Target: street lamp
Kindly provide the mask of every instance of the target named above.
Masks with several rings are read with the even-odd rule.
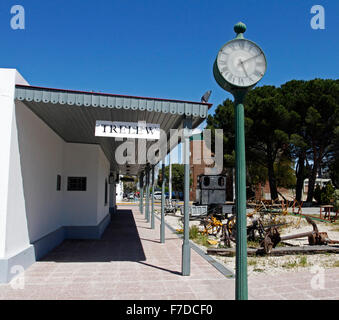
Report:
[[[247,92],[255,86],[262,78],[266,72],[267,64],[265,55],[261,48],[255,43],[244,38],[243,34],[246,30],[246,25],[240,21],[234,26],[234,30],[237,34],[236,38],[226,43],[220,50],[214,64],[213,71],[216,82],[225,90],[231,93],[234,97],[235,112],[236,166],[236,300],[248,300],[247,270],[247,239],[246,194],[246,173],[245,150],[244,111],[243,103]]]

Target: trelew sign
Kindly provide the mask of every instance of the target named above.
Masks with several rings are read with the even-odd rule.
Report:
[[[160,138],[160,124],[146,124],[146,122],[123,122],[101,121],[97,120],[96,123],[95,136],[102,137],[128,138],[140,139],[159,140]]]

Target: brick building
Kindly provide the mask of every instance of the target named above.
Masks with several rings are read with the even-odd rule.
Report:
[[[214,167],[214,161],[212,158],[214,155],[206,145],[205,141],[203,140],[203,136],[202,132],[192,136],[190,139],[191,140],[190,147],[190,173],[191,177],[190,196],[190,201],[196,201],[196,187],[197,189],[198,176],[205,173],[205,168],[210,167]]]

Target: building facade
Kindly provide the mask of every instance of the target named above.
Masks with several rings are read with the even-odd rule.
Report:
[[[16,274],[13,267],[18,266],[24,270],[66,239],[99,239],[110,221],[110,214],[115,211],[117,201],[121,194],[120,186],[110,182],[110,176],[129,173],[138,176],[146,165],[145,161],[118,163],[115,158],[116,151],[124,145],[124,141],[103,137],[95,137],[96,121],[121,121],[155,123],[167,134],[172,129],[180,129],[184,119],[190,119],[193,128],[198,126],[207,116],[209,104],[193,102],[124,96],[47,88],[33,87],[14,69],[0,69],[0,143],[1,147],[0,160],[0,283],[10,281]],[[145,152],[152,146],[152,141],[144,140],[143,147],[134,152],[138,155],[138,150]]]

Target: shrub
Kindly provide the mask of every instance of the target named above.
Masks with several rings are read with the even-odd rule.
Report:
[[[318,183],[314,191],[314,197],[318,204],[334,204],[336,199],[335,189],[330,181],[325,186],[321,188],[319,185]]]
[[[324,204],[329,204],[334,203],[335,195],[335,190],[331,182],[329,182],[322,188],[321,193],[321,203]]]
[[[339,211],[339,189],[337,189],[335,190],[335,194],[334,209],[335,211]]]
[[[194,225],[190,227],[189,232],[189,238],[193,240],[197,238],[199,235],[199,228],[195,225]]]

